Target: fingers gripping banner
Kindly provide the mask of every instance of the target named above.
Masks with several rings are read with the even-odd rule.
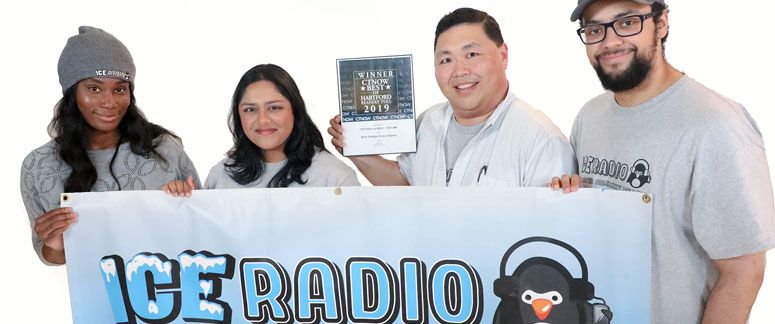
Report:
[[[247,189],[195,191],[190,198],[175,197],[156,191],[63,194],[63,205],[73,207],[79,219],[65,234],[68,276],[74,323],[87,323],[521,323],[650,323],[651,198],[637,193],[587,189],[568,195],[542,188],[482,188],[366,187],[356,188]]]

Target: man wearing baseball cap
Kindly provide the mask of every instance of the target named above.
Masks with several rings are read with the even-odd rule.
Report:
[[[653,196],[652,255],[652,323],[745,323],[762,282],[765,265],[765,252],[775,245],[775,211],[771,184],[762,137],[756,124],[744,107],[704,86],[670,65],[665,59],[664,44],[668,35],[668,9],[662,0],[580,0],[571,15],[571,21],[580,20],[579,37],[585,48],[590,62],[607,92],[589,101],[580,111],[573,126],[571,143],[575,150],[580,176],[554,178],[553,187],[573,191],[580,185],[648,193]]]

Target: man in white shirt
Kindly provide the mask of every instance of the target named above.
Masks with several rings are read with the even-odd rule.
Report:
[[[472,185],[497,186],[547,186],[553,175],[574,171],[573,152],[564,135],[547,117],[510,93],[505,71],[508,63],[508,48],[503,39],[497,21],[486,13],[472,8],[460,8],[444,16],[437,25],[434,49],[436,81],[448,101],[431,107],[417,119],[417,153],[401,154],[396,162],[377,155],[348,157],[373,185],[467,186]],[[346,140],[342,132],[340,116],[331,119],[328,131],[332,136],[332,144],[341,152]]]

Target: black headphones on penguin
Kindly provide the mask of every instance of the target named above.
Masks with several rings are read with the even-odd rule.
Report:
[[[554,268],[560,272],[570,276],[568,270],[556,261],[545,257],[536,257],[530,258],[521,263],[512,275],[506,275],[507,261],[517,249],[529,243],[542,242],[560,246],[574,255],[581,267],[581,278],[570,277],[570,299],[576,301],[584,303],[585,314],[581,323],[588,324],[609,324],[614,315],[603,299],[595,296],[595,287],[588,279],[588,269],[587,264],[580,252],[570,245],[562,241],[549,237],[535,236],[520,240],[514,244],[504,253],[500,265],[500,276],[493,282],[494,294],[501,299],[493,319],[493,323],[500,323],[501,317],[510,317],[514,315],[505,314],[503,307],[510,303],[521,298],[517,286],[518,282],[513,276],[521,274],[521,270],[535,264],[543,264]],[[602,300],[602,303],[589,303],[594,299]]]
[[[635,188],[640,188],[646,184],[651,182],[650,168],[648,162],[643,159],[637,159],[633,165],[632,170],[627,180],[628,183]],[[643,174],[639,175],[636,175],[636,171],[639,171]]]

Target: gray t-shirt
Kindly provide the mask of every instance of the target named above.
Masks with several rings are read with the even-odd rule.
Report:
[[[755,123],[741,105],[718,94],[685,76],[653,99],[636,107],[621,107],[615,101],[612,93],[606,93],[590,101],[582,108],[574,124],[571,141],[577,156],[579,172],[586,186],[590,186],[650,193],[653,197],[652,259],[652,323],[699,323],[710,292],[719,276],[713,260],[730,258],[763,251],[775,247],[775,212],[772,189],[762,137]]]
[[[452,118],[445,139],[444,147],[447,172],[447,184],[448,184],[452,174],[455,163],[460,154],[473,137],[475,137],[483,127],[485,123],[484,122],[471,126],[464,126],[457,122],[453,116]]]
[[[110,173],[109,165],[114,153],[114,148],[88,151],[89,156],[96,169],[98,178],[91,191],[96,192],[113,191],[122,190],[159,190],[161,186],[173,180],[182,180],[190,176],[194,177],[197,187],[201,186],[195,167],[184,151],[181,142],[170,136],[164,135],[157,138],[159,143],[155,150],[166,160],[166,164],[157,158],[146,158],[133,153],[128,143],[120,144],[113,168],[118,184]],[[60,194],[64,192],[64,183],[72,171],[69,165],[62,161],[57,151],[57,144],[52,140],[29,153],[23,162],[21,170],[21,192],[30,222],[33,246],[41,260],[47,264],[51,264],[44,260],[41,253],[43,244],[34,231],[34,220],[46,212],[60,207]]]
[[[359,186],[356,174],[353,170],[331,154],[326,151],[319,151],[313,158],[311,165],[302,175],[302,179],[308,182],[303,186],[316,187]],[[260,178],[252,183],[247,185],[240,185],[233,180],[226,171],[224,164],[232,161],[227,157],[212,167],[205,182],[204,189],[211,189],[255,188],[266,188],[269,182],[274,176],[285,164],[287,160],[275,163],[264,163],[265,168],[264,172]],[[293,182],[288,187],[293,187],[301,186],[303,185]]]

